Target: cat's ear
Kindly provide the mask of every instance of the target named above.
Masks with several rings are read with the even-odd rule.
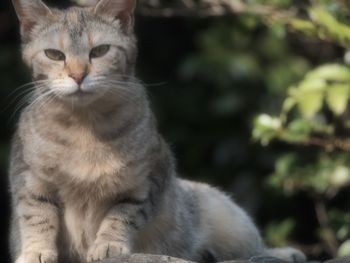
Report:
[[[94,9],[95,14],[105,15],[112,16],[121,21],[122,26],[126,29],[130,28],[133,24],[133,17],[136,4],[136,0],[99,0],[95,6]]]
[[[28,35],[33,27],[36,23],[39,17],[42,17],[47,16],[52,14],[51,10],[40,0],[12,0],[15,10],[20,22],[21,26],[21,32],[22,36],[24,36]]]

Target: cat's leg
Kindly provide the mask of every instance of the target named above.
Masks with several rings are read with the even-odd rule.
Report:
[[[19,235],[20,249],[19,255],[15,262],[18,263],[56,263],[58,255],[56,245],[56,240],[59,226],[58,205],[54,200],[50,192],[50,187],[48,187],[41,181],[33,177],[29,171],[25,171],[19,176],[24,179],[23,181],[23,185],[11,188],[16,191],[12,193],[15,207],[14,208],[13,215],[18,222],[19,231],[17,231]]]
[[[101,223],[94,242],[92,246],[88,249],[87,260],[89,262],[119,255],[124,254],[132,253],[133,243],[133,239],[137,233],[157,216],[163,205],[173,182],[172,171],[172,165],[167,163],[171,161],[167,157],[154,163],[154,171],[150,173],[134,192],[127,197],[115,201],[113,206],[107,213]]]
[[[107,214],[101,224],[94,243],[88,250],[87,261],[90,262],[103,259],[109,257],[117,256],[121,254],[130,254],[132,245],[131,242],[134,235],[146,222],[150,212],[149,199],[131,199],[120,200]]]
[[[170,166],[163,166],[164,170],[160,169],[148,176],[145,182],[140,185],[140,189],[136,190],[133,195],[120,200],[116,200],[113,206],[108,212],[103,220],[97,233],[95,241],[88,251],[87,260],[89,262],[119,255],[133,253],[133,239],[139,231],[155,218],[164,202],[165,197],[169,194],[166,189],[170,189],[169,185],[172,185],[172,177],[166,170]]]

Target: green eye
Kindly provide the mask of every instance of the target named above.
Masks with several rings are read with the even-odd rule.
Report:
[[[45,55],[49,58],[56,61],[64,61],[65,59],[66,58],[64,53],[58,50],[54,49],[46,49],[45,51]]]
[[[91,49],[90,54],[90,59],[101,57],[105,55],[109,50],[110,49],[110,45],[104,44],[105,45],[100,45],[95,47]]]

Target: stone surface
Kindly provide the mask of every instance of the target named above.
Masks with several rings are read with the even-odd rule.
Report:
[[[117,258],[110,258],[97,263],[195,263],[193,262],[184,260],[167,256],[159,255],[137,254],[131,255],[124,255]],[[288,262],[274,258],[268,257],[254,257],[249,259],[241,260],[226,261],[221,263],[288,263]],[[340,258],[327,261],[323,263],[350,263],[350,256],[345,258]],[[309,261],[306,263],[322,263],[319,261]]]
[[[123,255],[117,258],[111,258],[98,262],[101,263],[191,263],[193,262],[167,256],[159,255],[138,254],[134,254],[132,255]]]
[[[325,263],[350,263],[350,257],[343,257],[345,258],[340,258],[326,261]]]

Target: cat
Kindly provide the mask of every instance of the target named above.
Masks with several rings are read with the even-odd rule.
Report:
[[[32,71],[33,91],[29,105],[22,111],[12,143],[10,162],[10,188],[12,199],[12,212],[10,240],[10,248],[13,261],[19,263],[93,262],[122,254],[139,253],[163,254],[200,262],[210,262],[262,255],[271,255],[290,260],[306,258],[301,252],[292,248],[268,249],[264,244],[257,229],[248,215],[225,194],[208,185],[177,178],[174,158],[166,143],[157,130],[155,118],[150,109],[145,88],[135,77],[134,71],[137,53],[136,41],[133,28],[135,0],[100,0],[92,7],[71,7],[65,10],[50,8],[40,0],[12,0],[20,22],[23,59]]]

